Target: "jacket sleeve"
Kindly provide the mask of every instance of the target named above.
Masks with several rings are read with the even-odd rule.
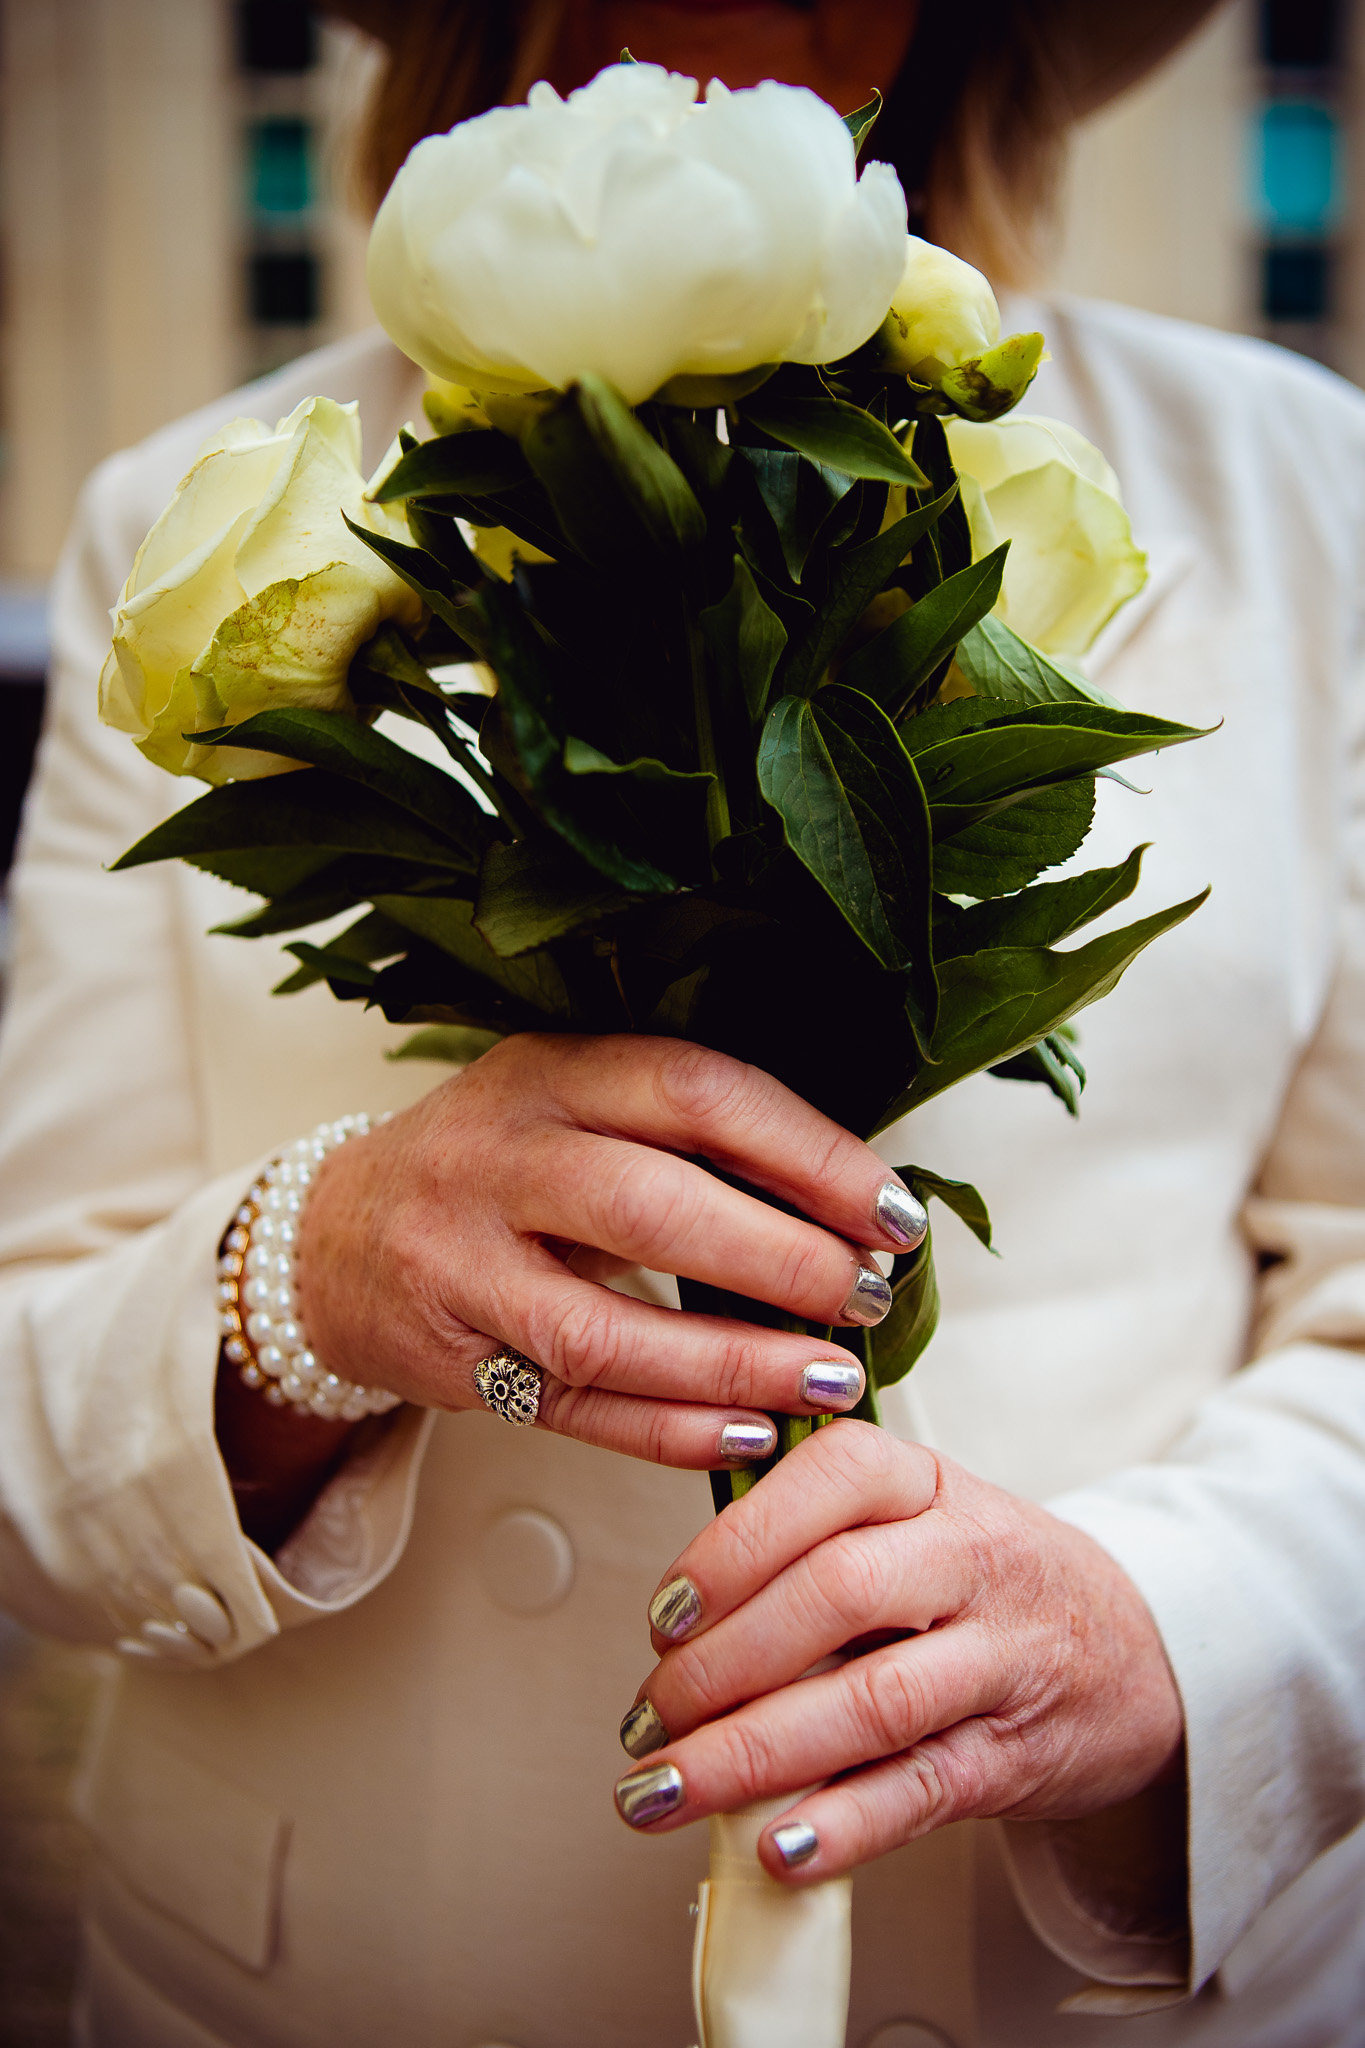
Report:
[[[1050,1947],[1105,1984],[1135,1988],[1080,1999],[1084,2010],[1119,2012],[1164,2002],[1135,1987],[1182,1979],[1191,1991],[1221,1967],[1235,1980],[1255,1961],[1261,1921],[1282,1931],[1295,1917],[1292,1887],[1303,1897],[1305,1925],[1318,1889],[1308,1870],[1365,1819],[1365,1119],[1365,760],[1358,740],[1351,750],[1351,805],[1344,823],[1341,919],[1335,978],[1313,1041],[1288,1090],[1276,1134],[1243,1220],[1263,1270],[1249,1362],[1204,1404],[1184,1438],[1162,1462],[1128,1470],[1049,1503],[1054,1512],[1088,1532],[1126,1569],[1155,1616],[1184,1701],[1188,1766],[1189,1976],[1177,1943],[1113,1939],[1064,1881],[1057,1829],[1009,1829],[1023,1906]]]
[[[425,1418],[401,1409],[334,1481],[277,1565],[243,1537],[213,1434],[216,1245],[258,1162],[210,1179],[185,975],[185,944],[173,871],[157,865],[110,875],[105,867],[163,815],[176,789],[122,737],[97,725],[92,708],[113,600],[152,512],[138,456],[114,458],[91,479],[55,583],[48,714],[11,892],[12,955],[0,1056],[0,1603],[37,1630],[193,1663],[241,1654],[288,1626],[358,1600],[392,1567],[405,1539]]]

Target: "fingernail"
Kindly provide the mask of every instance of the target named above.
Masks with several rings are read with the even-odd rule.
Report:
[[[632,1827],[643,1827],[675,1810],[683,1803],[684,1789],[681,1774],[675,1766],[667,1765],[626,1775],[616,1784],[614,1796],[620,1816]]]
[[[918,1247],[928,1233],[929,1221],[926,1209],[907,1189],[894,1180],[888,1180],[879,1191],[875,1207],[875,1218],[880,1229],[898,1245],[908,1248]]]
[[[743,1422],[730,1422],[723,1427],[719,1439],[720,1456],[726,1461],[747,1462],[763,1459],[770,1455],[776,1445],[777,1435],[775,1426],[769,1422],[759,1424]]]
[[[820,1359],[808,1365],[801,1374],[800,1387],[801,1398],[810,1406],[825,1410],[853,1407],[861,1397],[864,1385],[864,1372],[856,1363],[843,1364]]]
[[[785,1867],[792,1868],[809,1861],[817,1852],[819,1845],[818,1834],[807,1822],[793,1822],[772,1830],[771,1839]]]
[[[681,1576],[666,1583],[652,1599],[648,1612],[652,1626],[661,1634],[675,1641],[687,1634],[701,1617],[701,1602],[696,1589],[688,1577]]]
[[[646,1698],[633,1706],[622,1720],[619,1733],[622,1746],[633,1759],[640,1760],[668,1744],[669,1738],[668,1732],[651,1702]]]
[[[854,1285],[841,1311],[843,1320],[863,1326],[871,1326],[881,1322],[891,1307],[892,1295],[889,1283],[876,1268],[859,1264]]]

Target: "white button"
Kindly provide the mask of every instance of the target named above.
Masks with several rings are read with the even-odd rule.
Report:
[[[575,1560],[572,1546],[563,1528],[547,1514],[523,1508],[502,1513],[486,1530],[478,1548],[478,1572],[486,1594],[495,1604],[514,1614],[527,1616],[543,1614],[560,1604],[573,1586]]]
[[[181,1619],[197,1637],[212,1647],[223,1647],[234,1635],[233,1624],[224,1606],[208,1589],[190,1582],[181,1582],[171,1593],[171,1604]]]
[[[950,2038],[935,2027],[920,2021],[905,2019],[890,2022],[879,2028],[865,2043],[865,2048],[955,2048]]]
[[[204,1656],[204,1647],[191,1633],[184,1623],[171,1624],[150,1619],[141,1625],[141,1636],[160,1653],[180,1662],[199,1664]]]

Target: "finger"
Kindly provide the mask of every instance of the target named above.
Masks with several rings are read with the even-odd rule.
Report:
[[[675,1740],[744,1702],[778,1690],[853,1641],[887,1631],[920,1634],[959,1613],[977,1591],[980,1576],[978,1563],[945,1515],[927,1513],[915,1523],[842,1532],[803,1555],[728,1617],[668,1651],[636,1699],[648,1698],[658,1723]]]
[[[796,1886],[836,1877],[956,1820],[1010,1812],[1027,1788],[1019,1782],[1019,1758],[1003,1746],[989,1720],[971,1719],[919,1743],[899,1756],[871,1765],[802,1800],[765,1831],[758,1842],[759,1858],[772,1877]]]
[[[648,1609],[659,1649],[698,1633],[742,1605],[795,1560],[845,1529],[882,1522],[911,1520],[933,1503],[939,1484],[939,1463],[924,1446],[903,1443],[870,1424],[844,1422],[816,1433],[779,1462],[756,1487],[732,1504],[692,1541],[670,1569]]]
[[[672,1798],[651,1801],[647,1819],[631,1818],[635,1791],[628,1775],[617,1783],[617,1807],[630,1824],[667,1829],[785,1792],[912,1748],[929,1736],[997,1707],[1008,1683],[997,1644],[977,1624],[963,1623],[854,1659],[835,1671],[798,1681],[676,1741],[651,1758],[650,1769],[672,1772]]]
[[[658,1400],[694,1401],[719,1406],[806,1416],[854,1407],[865,1385],[862,1368],[845,1349],[809,1338],[717,1317],[691,1315],[641,1302],[578,1278],[544,1252],[506,1274],[499,1272],[497,1289],[483,1288],[475,1310],[477,1322],[571,1387],[607,1389]],[[472,1384],[473,1360],[464,1370]]]
[[[776,1442],[776,1428],[767,1416],[752,1412],[638,1398],[596,1389],[573,1388],[547,1376],[543,1380],[536,1426],[566,1437],[639,1460],[689,1470],[737,1469],[771,1454]]]
[[[778,1196],[851,1241],[893,1251],[920,1242],[928,1225],[922,1207],[869,1147],[759,1069],[690,1043],[629,1035],[607,1040],[557,1037],[544,1041],[559,1098],[575,1120],[588,1128],[684,1153],[700,1153],[721,1167]]]
[[[646,1146],[584,1132],[549,1131],[531,1149],[524,1179],[508,1204],[508,1220],[526,1232],[590,1244],[654,1270],[679,1274],[763,1301],[817,1322],[867,1325],[879,1322],[890,1307],[890,1286],[846,1240],[732,1187],[684,1158]]]

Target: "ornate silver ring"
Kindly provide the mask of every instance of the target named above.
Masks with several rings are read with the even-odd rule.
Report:
[[[474,1375],[476,1387],[485,1406],[514,1426],[532,1426],[537,1418],[543,1379],[542,1370],[518,1352],[509,1348],[494,1353],[476,1366]]]

